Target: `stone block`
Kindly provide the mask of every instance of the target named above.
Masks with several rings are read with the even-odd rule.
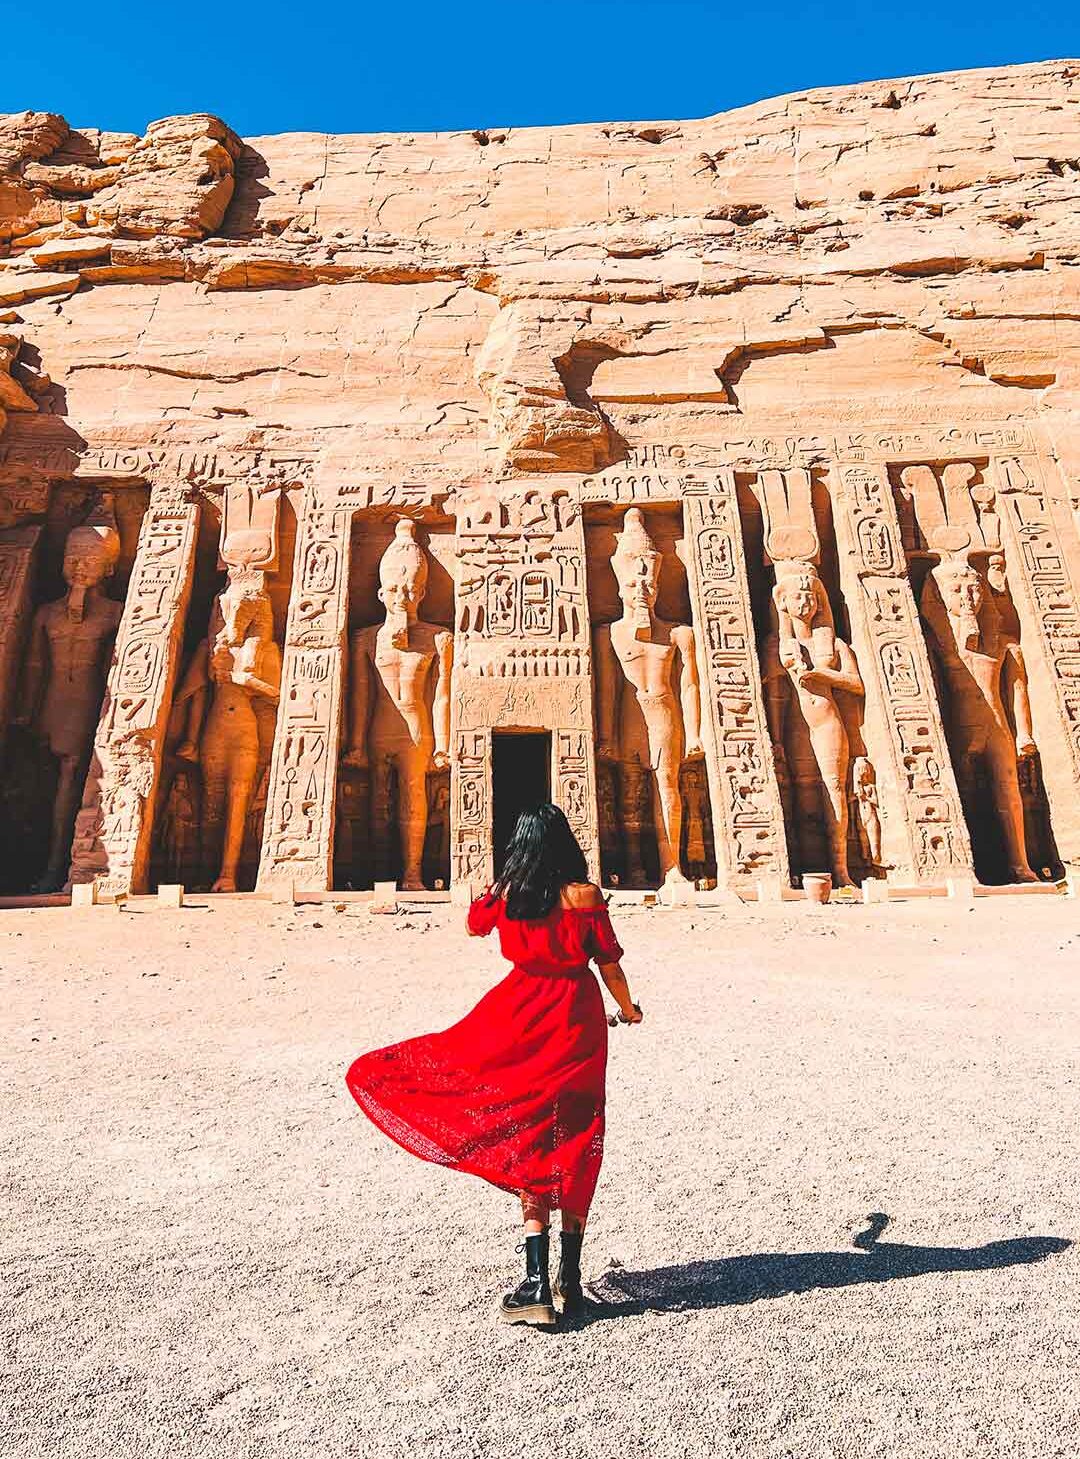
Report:
[[[372,912],[376,914],[392,914],[397,912],[397,883],[389,881],[385,882],[375,882],[373,891]]]
[[[84,908],[98,905],[98,883],[93,881],[72,884],[71,890],[71,908]]]
[[[157,898],[159,906],[167,908],[181,908],[184,904],[184,888],[182,884],[173,884],[161,883],[157,889]]]

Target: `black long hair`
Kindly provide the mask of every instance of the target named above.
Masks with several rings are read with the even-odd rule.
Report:
[[[562,888],[568,884],[587,882],[589,878],[585,856],[562,810],[552,803],[543,803],[520,814],[508,846],[502,871],[491,892],[493,898],[505,899],[507,917],[512,920],[536,920],[544,918],[558,905]]]

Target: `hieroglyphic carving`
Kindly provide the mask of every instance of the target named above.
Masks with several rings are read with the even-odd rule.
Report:
[[[491,732],[483,729],[460,729],[455,732],[451,774],[451,803],[455,813],[452,818],[451,880],[458,887],[478,889],[489,884],[494,876],[491,829],[492,825]]]
[[[142,525],[83,798],[76,822],[69,877],[73,883],[99,879],[102,895],[119,895],[144,888],[149,857],[152,814],[148,811],[161,763],[164,732],[179,660],[184,621],[191,590],[199,507],[181,483],[155,485]]]
[[[711,749],[707,756],[719,861],[732,883],[747,882],[760,872],[788,876],[787,854],[782,832],[782,811],[767,727],[733,473],[720,473],[708,495],[689,496],[684,505],[688,573],[706,710],[703,719]]]
[[[1062,722],[1069,744],[1076,775],[1080,780],[1080,596],[1069,572],[1068,561],[1037,457],[1014,456],[995,461],[996,485],[1006,504],[1001,519],[1017,550],[1012,554],[1017,570],[1014,576],[1040,626],[1043,648],[1048,658]]]
[[[836,520],[842,584],[852,624],[852,635],[868,684],[872,678],[876,692],[870,697],[881,712],[877,737],[890,745],[893,774],[880,776],[874,803],[898,828],[890,848],[895,874],[933,881],[971,870],[971,852],[919,620],[901,543],[900,525],[888,477],[882,467],[850,465],[839,470]]]
[[[1045,697],[1055,703],[1067,750],[1065,757],[1044,752],[1042,762],[1054,814],[1055,830],[1062,856],[1069,861],[1080,858],[1080,820],[1076,812],[1076,785],[1080,778],[1080,591],[1074,578],[1042,462],[1034,455],[1005,455],[992,461],[990,478],[1001,498],[999,518],[1003,539],[1002,545],[1011,565],[1010,578],[1027,619],[1038,628],[1029,644],[1043,664],[1050,692]],[[1061,760],[1055,775],[1053,761]]]
[[[454,663],[452,821],[453,879],[461,884],[489,879],[492,873],[490,765],[480,771],[474,733],[493,724],[552,731],[555,743],[552,795],[568,814],[594,871],[598,868],[595,773],[592,751],[591,661],[586,585],[584,534],[580,506],[564,488],[516,483],[512,489],[468,489],[457,492],[448,506],[456,515],[455,659]],[[484,735],[485,754],[490,758],[490,734]]]
[[[309,890],[328,889],[332,878],[333,832],[346,644],[348,557],[352,508],[329,510],[307,492],[301,503],[284,653],[278,719],[269,776],[258,884],[263,889],[275,881],[290,881]]]
[[[38,526],[22,526],[0,533],[0,735],[7,722],[15,689],[19,656],[31,606],[31,569],[35,550],[41,530]]]

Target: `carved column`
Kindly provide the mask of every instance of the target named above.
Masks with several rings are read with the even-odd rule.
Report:
[[[494,878],[492,828],[492,749],[490,728],[455,729],[452,734],[453,752],[451,774],[451,884],[455,900],[464,901],[490,883]]]
[[[1040,735],[1039,741],[1045,787],[1051,810],[1055,837],[1062,860],[1074,866],[1080,861],[1080,593],[1071,573],[1062,529],[1071,530],[1064,491],[1057,504],[1047,485],[1040,459],[1035,454],[999,458],[992,462],[993,483],[1002,500],[1001,519],[1011,583],[1025,620],[1035,632],[1022,640],[1038,651],[1027,655],[1037,713],[1044,704],[1064,733]]]
[[[338,754],[344,696],[348,595],[348,569],[352,508],[333,510],[318,504],[310,487],[303,503],[297,538],[283,662],[281,693],[268,790],[257,889],[266,890],[275,882],[291,882],[300,890],[325,890],[331,888]]]
[[[13,697],[17,689],[20,656],[27,619],[31,611],[31,573],[34,552],[41,530],[40,526],[22,526],[0,533],[0,736],[6,726],[13,708]]]
[[[76,820],[69,877],[72,883],[99,880],[101,896],[109,897],[145,889],[152,833],[153,807],[193,576],[199,509],[188,488],[175,482],[154,486],[140,532],[135,560],[119,629],[82,804]]]
[[[950,876],[972,876],[972,852],[947,745],[927,650],[907,568],[892,490],[884,465],[844,465],[838,471],[836,530],[842,588],[851,623],[851,636],[867,689],[865,734],[875,762],[883,811],[885,860],[891,863],[890,879],[939,882]],[[877,747],[889,747],[886,760]]]
[[[702,686],[702,716],[720,883],[733,889],[752,888],[758,876],[777,877],[786,884],[789,870],[782,809],[768,732],[733,471],[717,476],[702,493],[685,496],[684,509],[687,567]]]

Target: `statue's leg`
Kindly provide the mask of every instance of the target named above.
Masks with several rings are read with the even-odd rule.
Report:
[[[664,754],[652,777],[653,811],[658,849],[661,882],[686,881],[679,864],[683,811],[679,783],[679,765]]]
[[[85,757],[76,755],[59,756],[59,774],[50,827],[49,855],[45,871],[35,886],[35,892],[49,892],[59,890],[65,883],[76,814],[79,808],[86,765]]]
[[[1015,748],[1011,736],[1002,731],[989,735],[985,753],[995,793],[996,806],[1005,843],[1010,875],[1015,882],[1031,882],[1039,880],[1028,862],[1025,843],[1023,805],[1018,779]]]
[[[399,823],[403,865],[401,890],[423,890],[422,861],[427,822],[427,794],[426,777],[430,756],[426,751],[416,752],[410,751],[398,756]]]
[[[852,886],[848,865],[847,839],[849,816],[847,797],[847,775],[849,756],[846,734],[838,710],[832,705],[832,712],[810,728],[810,737],[823,788],[823,809],[833,874],[838,886]]]
[[[254,787],[258,761],[253,756],[245,754],[234,758],[227,784],[222,858],[220,872],[212,888],[213,892],[231,892],[236,890],[236,872],[243,844],[247,815]]]

